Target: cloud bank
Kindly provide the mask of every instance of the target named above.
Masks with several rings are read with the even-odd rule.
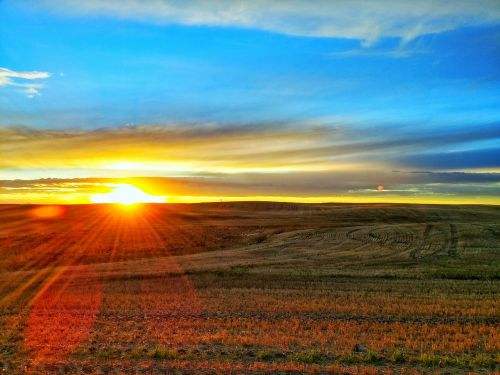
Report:
[[[176,124],[129,126],[115,128],[54,130],[23,127],[0,127],[0,146],[2,153],[0,169],[7,170],[52,169],[85,169],[109,170],[149,174],[170,173],[189,175],[219,173],[230,174],[253,173],[311,172],[315,171],[421,169],[439,171],[457,171],[474,169],[496,171],[500,166],[498,162],[498,148],[492,148],[491,143],[500,138],[500,128],[496,123],[450,129],[415,129],[394,125],[354,128],[347,125],[326,126],[297,123],[250,123],[221,125],[211,124]],[[474,149],[473,153],[458,150]]]
[[[310,171],[351,169],[360,167],[371,168],[383,166],[387,168],[419,168],[441,170],[481,169],[498,167],[498,149],[474,147],[476,155],[465,152],[447,151],[448,148],[464,147],[475,142],[489,142],[500,138],[500,127],[494,123],[446,130],[438,129],[430,130],[391,126],[356,129],[346,125],[329,126],[276,123],[251,123],[242,125],[190,124],[146,125],[84,130],[71,129],[61,130],[37,129],[25,127],[0,127],[0,137],[3,156],[0,162],[0,168],[69,168],[80,167],[134,170],[135,165],[145,170],[219,173]],[[494,157],[482,157],[486,154]]]
[[[168,197],[169,202],[189,202],[229,200],[263,200],[317,202],[390,202],[481,203],[500,204],[497,193],[500,182],[500,173],[441,173],[437,174],[430,172],[369,172],[362,175],[351,172],[335,172],[323,173],[314,172],[310,173],[264,174],[247,174],[235,176],[221,175],[213,175],[209,178],[205,177],[155,177],[46,179],[24,180],[0,180],[0,201],[8,203],[36,202],[89,203],[88,196],[98,193],[105,193],[123,184],[132,184],[150,194]],[[384,190],[380,191],[375,188],[381,180],[385,185]]]
[[[40,130],[24,127],[0,128],[0,176],[0,202],[36,202],[69,199],[72,203],[85,202],[89,194],[99,192],[109,183],[133,183],[155,195],[174,197],[181,201],[232,199],[257,199],[327,201],[369,201],[482,202],[499,204],[500,174],[491,158],[462,156],[445,149],[461,147],[469,142],[487,142],[500,137],[500,128],[494,124],[448,130],[445,136],[439,132],[411,131],[407,129],[392,130],[389,137],[378,127],[356,130],[346,126],[307,126],[303,124],[261,123],[238,125],[199,124],[195,125],[148,125],[86,130]],[[383,191],[375,190],[378,184],[386,186]],[[33,177],[59,177],[53,180]],[[490,147],[483,152],[492,152]]]

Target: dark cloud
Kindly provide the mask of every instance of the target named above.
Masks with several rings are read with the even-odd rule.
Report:
[[[412,155],[403,157],[401,160],[402,165],[416,168],[420,168],[444,170],[469,169],[490,168],[500,168],[500,148],[490,148],[486,149],[438,153],[420,154]]]
[[[500,173],[478,173],[456,172],[442,172],[420,171],[415,171],[411,172],[403,172],[403,174],[412,175],[417,175],[417,178],[420,183],[491,183],[500,183]],[[398,170],[394,172],[399,173]]]

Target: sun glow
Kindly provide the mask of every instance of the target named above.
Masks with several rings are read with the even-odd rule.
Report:
[[[162,196],[158,196],[150,195],[146,193],[138,188],[132,185],[128,184],[120,184],[114,189],[110,193],[98,194],[94,194],[89,196],[92,203],[112,203],[126,205],[130,205],[140,203],[166,203],[166,197]]]

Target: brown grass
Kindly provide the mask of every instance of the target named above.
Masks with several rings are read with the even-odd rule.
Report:
[[[54,218],[32,216],[33,206],[0,206],[0,367],[9,372],[117,372],[153,371],[265,373],[287,372],[378,373],[414,373],[444,371],[498,372],[500,356],[500,330],[498,325],[500,268],[500,209],[493,207],[465,207],[392,205],[374,206],[270,204],[266,203],[152,205],[128,212],[113,206],[67,206]],[[369,350],[358,354],[352,349],[359,343]]]

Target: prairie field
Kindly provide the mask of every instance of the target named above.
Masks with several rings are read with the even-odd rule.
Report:
[[[466,206],[387,204],[305,204],[244,202],[200,204],[148,204],[126,207],[105,204],[46,207],[30,205],[0,205],[0,371],[7,373],[192,373],[285,374],[314,373],[364,374],[469,373],[500,373],[500,207],[491,206]]]

